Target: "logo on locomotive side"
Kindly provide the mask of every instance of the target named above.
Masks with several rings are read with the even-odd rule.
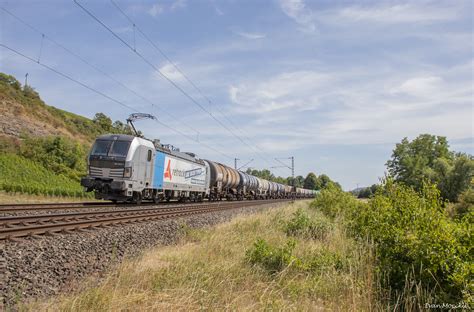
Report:
[[[172,180],[172,176],[171,172],[170,165],[171,160],[169,158],[166,170],[164,176],[166,178],[170,178],[168,179]]]

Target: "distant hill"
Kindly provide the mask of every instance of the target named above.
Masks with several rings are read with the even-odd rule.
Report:
[[[131,133],[129,127],[120,121],[114,122],[103,113],[97,113],[93,119],[86,118],[48,105],[43,101],[38,93],[31,86],[23,86],[14,76],[0,73],[0,157],[0,169],[0,190],[19,192],[30,192],[33,188],[35,193],[54,194],[71,194],[80,195],[79,177],[86,174],[86,165],[85,158],[88,150],[93,141],[98,135],[106,133]],[[19,181],[17,176],[13,174],[16,170],[20,172],[26,172],[28,168],[35,168],[35,172],[41,172],[41,176],[50,177],[36,187],[27,187],[28,181],[23,179]],[[63,184],[65,189],[60,190]]]

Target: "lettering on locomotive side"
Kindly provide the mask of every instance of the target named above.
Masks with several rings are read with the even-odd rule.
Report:
[[[201,175],[203,171],[203,169],[201,168],[196,168],[196,169],[185,171],[185,177],[186,179]]]
[[[205,180],[205,176],[206,172],[204,168],[198,165],[187,162],[184,162],[167,156],[164,160],[164,167],[163,178],[165,182],[171,182],[180,183],[203,186],[206,184]]]
[[[178,169],[173,169],[172,171],[172,175],[175,176],[184,177],[182,178],[188,179],[197,176],[201,175],[203,171],[202,168],[195,168],[197,169],[188,170],[186,171]]]

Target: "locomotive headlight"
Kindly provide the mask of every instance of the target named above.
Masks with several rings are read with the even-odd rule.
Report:
[[[130,167],[125,167],[124,170],[123,177],[126,178],[130,178],[132,173],[132,168]]]

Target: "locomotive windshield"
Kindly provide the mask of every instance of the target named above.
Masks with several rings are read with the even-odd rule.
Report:
[[[96,140],[91,152],[91,156],[99,156],[122,157],[126,157],[127,155],[130,144],[130,142],[124,141],[116,141],[100,140]]]
[[[120,141],[114,141],[109,151],[108,156],[117,157],[126,157],[127,155],[130,144],[130,142]]]
[[[91,151],[91,155],[98,156],[107,156],[111,143],[111,141],[97,140],[96,141]]]

